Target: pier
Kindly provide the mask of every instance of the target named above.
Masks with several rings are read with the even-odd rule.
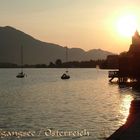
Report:
[[[111,83],[114,78],[118,78],[119,76],[119,71],[109,71],[108,76],[108,78],[110,78],[109,80]]]

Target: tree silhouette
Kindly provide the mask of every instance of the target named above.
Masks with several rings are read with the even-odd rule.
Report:
[[[55,65],[59,67],[63,64],[62,63],[61,59],[58,59],[55,61]]]

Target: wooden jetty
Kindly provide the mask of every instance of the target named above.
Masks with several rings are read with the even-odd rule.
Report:
[[[111,83],[114,78],[118,78],[119,76],[119,71],[109,71],[108,76],[110,78],[109,80]]]

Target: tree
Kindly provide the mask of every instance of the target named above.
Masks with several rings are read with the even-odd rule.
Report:
[[[126,56],[127,54],[127,52],[125,51],[123,52],[122,53],[121,51],[120,56]]]
[[[55,63],[56,66],[61,66],[62,64],[62,63],[61,59],[57,59]]]
[[[53,68],[55,67],[55,64],[52,62],[50,62],[48,67]]]

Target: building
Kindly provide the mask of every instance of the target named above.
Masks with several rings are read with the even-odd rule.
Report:
[[[132,44],[130,46],[129,50],[127,52],[123,53],[122,52],[119,56],[119,70],[117,71],[110,71],[109,74],[110,82],[112,82],[112,81],[116,76],[118,79],[118,83],[120,84],[124,83],[123,84],[131,83],[131,85],[136,84],[140,84],[140,36],[137,30],[134,35],[132,37]]]
[[[107,68],[114,69],[118,69],[119,65],[119,61],[118,63],[119,59],[119,55],[108,55],[106,61],[107,59]]]

